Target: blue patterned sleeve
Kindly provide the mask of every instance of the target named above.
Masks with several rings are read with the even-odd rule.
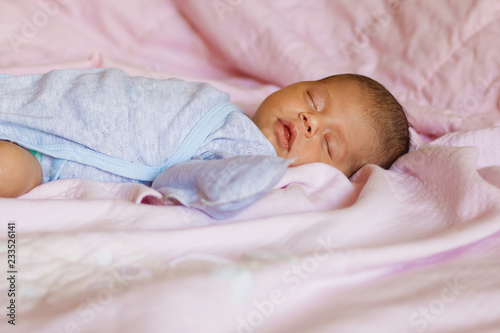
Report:
[[[167,198],[172,199],[187,207],[199,209],[216,219],[224,219],[232,216],[262,197],[272,189],[282,177],[288,167],[293,161],[273,156],[259,155],[242,155],[222,159],[208,160],[194,159],[177,164],[165,170],[154,180],[152,187],[160,192]]]

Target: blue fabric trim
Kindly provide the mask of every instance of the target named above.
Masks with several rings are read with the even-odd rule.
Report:
[[[67,160],[59,159],[57,159],[53,161],[53,166],[54,173],[50,176],[49,181],[51,181],[59,179],[60,175],[62,172],[67,162]]]
[[[199,148],[217,125],[233,111],[242,111],[234,105],[228,102],[224,102],[215,106],[200,119],[191,130],[177,149],[173,156],[169,159],[165,165],[153,167],[131,163],[115,158],[79,145],[70,145],[64,144],[58,145],[36,146],[32,144],[24,143],[20,140],[14,141],[18,144],[28,149],[33,149],[41,153],[63,160],[68,160],[92,166],[100,169],[123,177],[144,181],[153,181],[155,177],[167,168],[177,163],[191,159]],[[62,170],[63,163],[58,171],[56,176],[50,180],[57,180]]]
[[[243,112],[233,104],[228,102],[217,104],[214,108],[213,108],[198,121],[185,138],[181,145],[176,150],[172,157],[168,161],[166,165],[164,166],[162,171],[167,168],[180,162],[190,160],[205,140],[219,123],[233,111],[238,111]]]

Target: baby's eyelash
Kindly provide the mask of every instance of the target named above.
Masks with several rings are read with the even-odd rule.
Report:
[[[327,152],[331,159],[332,156],[330,151],[330,147],[327,138],[326,140],[326,136],[325,138],[326,148]]]

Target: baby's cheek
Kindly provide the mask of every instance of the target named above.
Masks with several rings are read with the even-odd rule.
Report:
[[[294,150],[296,151],[291,151],[287,158],[294,158],[296,159],[292,165],[297,166],[305,164],[318,162],[322,162],[320,153],[316,150],[311,147],[303,147],[305,148]]]

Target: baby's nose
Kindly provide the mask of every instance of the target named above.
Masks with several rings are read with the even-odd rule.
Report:
[[[305,127],[305,136],[309,138],[315,136],[320,129],[321,125],[321,123],[320,118],[312,114],[302,113],[300,115],[301,120],[302,120]]]

